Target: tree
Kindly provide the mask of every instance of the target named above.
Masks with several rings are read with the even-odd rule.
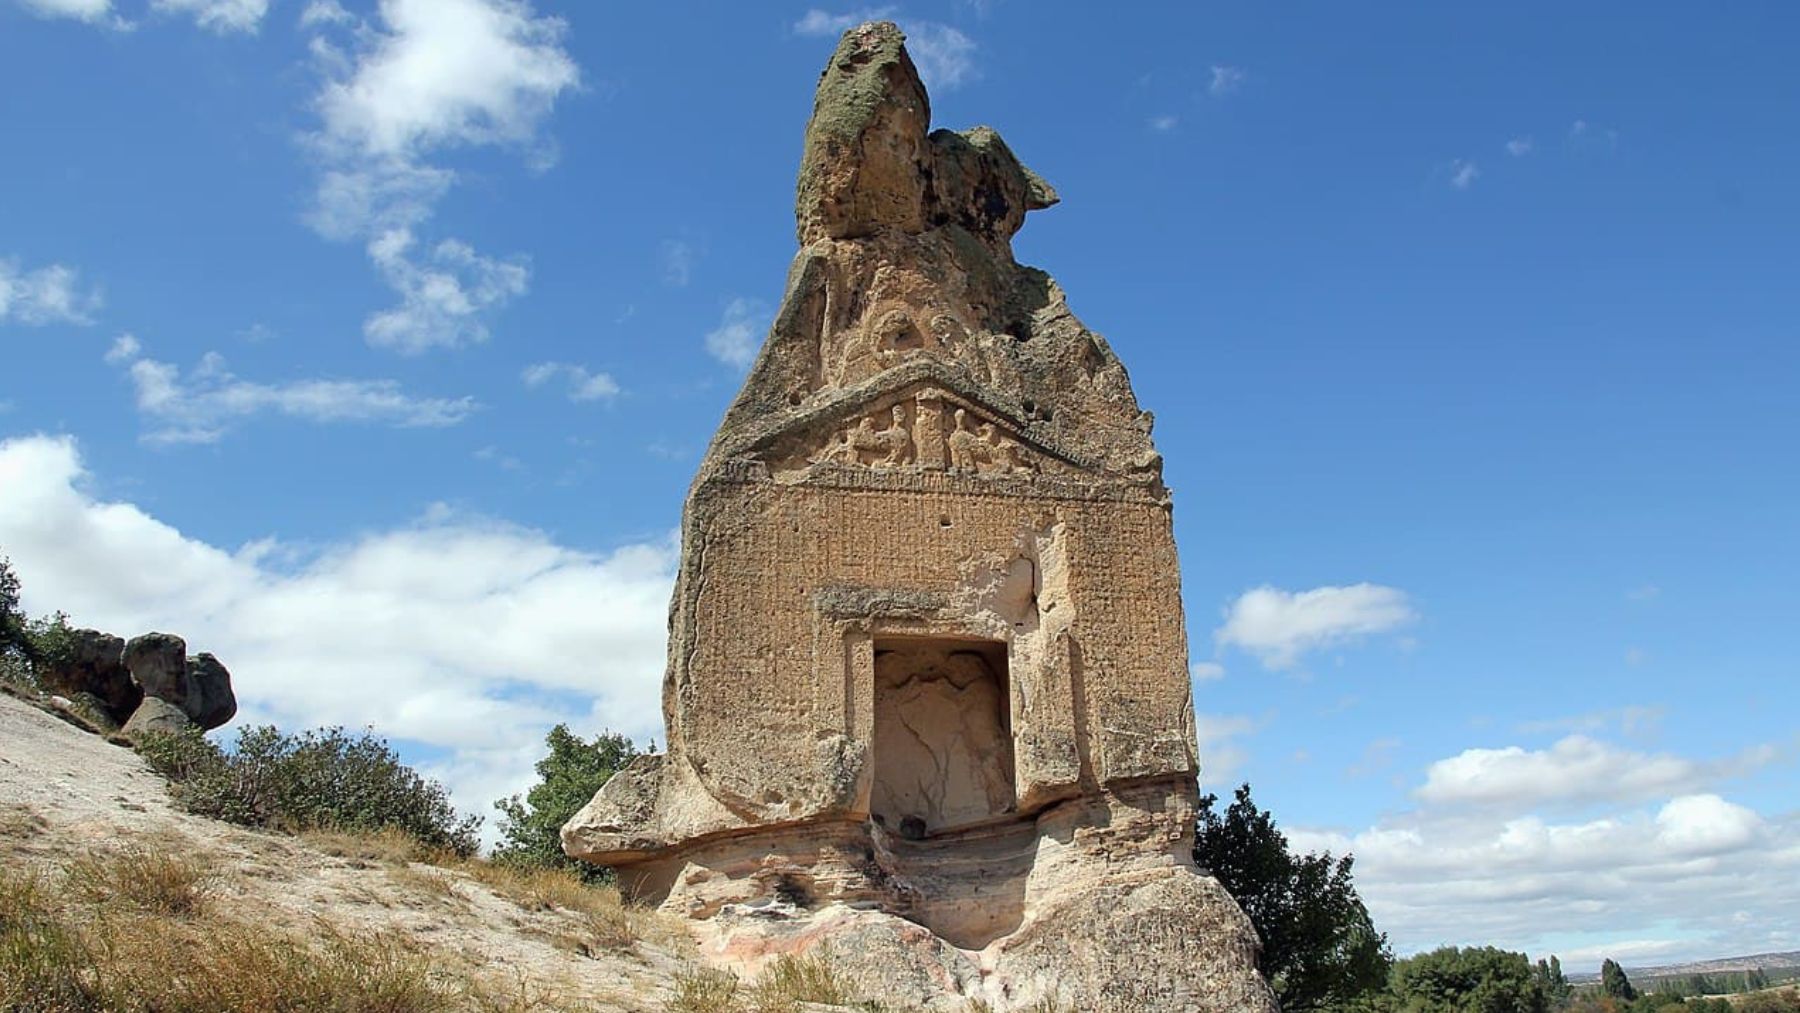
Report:
[[[571,732],[566,724],[558,724],[545,736],[549,753],[535,765],[540,781],[522,797],[516,795],[494,803],[501,814],[498,824],[501,840],[494,853],[494,859],[524,865],[575,869],[588,879],[603,879],[610,871],[569,859],[561,850],[560,829],[621,768],[639,752],[627,737],[606,731],[589,743]]]
[[[21,606],[21,583],[8,558],[0,555],[0,656],[24,655],[28,650],[28,642],[26,634],[27,621]]]
[[[1601,990],[1604,994],[1627,1002],[1634,1001],[1638,996],[1636,989],[1632,986],[1622,967],[1616,962],[1609,958],[1603,961],[1601,972]]]
[[[1393,1008],[1408,1013],[1547,1013],[1551,1001],[1525,954],[1501,950],[1493,947],[1462,948],[1445,947],[1395,963],[1391,978]]]
[[[1245,911],[1263,941],[1259,967],[1285,1011],[1337,1010],[1383,989],[1393,961],[1384,935],[1377,931],[1351,880],[1352,856],[1334,860],[1328,852],[1294,856],[1270,814],[1256,807],[1246,783],[1237,790],[1233,803],[1221,814],[1215,811],[1216,795],[1201,798],[1194,856],[1196,863],[1214,875]]]
[[[1546,996],[1553,1004],[1564,1003],[1571,997],[1573,990],[1564,974],[1557,956],[1553,955],[1546,960],[1541,959],[1536,963],[1535,978],[1541,985]]]

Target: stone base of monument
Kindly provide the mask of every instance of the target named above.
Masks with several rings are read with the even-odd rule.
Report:
[[[1258,942],[1247,919],[1216,881],[1192,865],[1193,795],[1179,782],[1156,780],[1050,806],[1031,819],[1012,818],[920,840],[889,831],[872,821],[817,822],[694,843],[677,854],[622,870],[622,884],[641,900],[688,918],[707,960],[751,977],[778,956],[823,952],[868,993],[905,1007],[963,1013],[974,998],[1006,1011],[1046,1000],[1084,1011],[1275,1011],[1272,996],[1254,969]]]

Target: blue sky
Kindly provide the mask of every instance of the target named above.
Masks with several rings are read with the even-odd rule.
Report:
[[[661,736],[656,705],[674,529],[687,482],[772,313],[794,246],[791,193],[811,90],[839,26],[878,11],[906,26],[943,126],[990,124],[1065,197],[1017,237],[1019,258],[1050,270],[1127,363],[1169,463],[1210,789],[1246,780],[1301,844],[1356,852],[1363,893],[1399,949],[1490,942],[1592,964],[1800,948],[1794,642],[1800,291],[1800,76],[1790,59],[1800,12],[1785,3],[1393,7],[1166,4],[1099,19],[1088,5],[956,0],[879,9],[741,4],[602,6],[519,0],[0,0],[0,545],[26,581],[27,605],[126,633],[171,628],[231,665],[250,720],[376,725],[477,809],[524,784],[549,721]]]

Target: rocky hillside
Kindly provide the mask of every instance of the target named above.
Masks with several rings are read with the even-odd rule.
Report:
[[[189,815],[171,803],[166,783],[136,755],[19,696],[0,693],[0,1008],[320,1009],[737,1010],[730,981],[697,969],[681,929],[655,914],[623,906],[613,891],[586,887],[565,876],[521,874],[478,861],[426,861],[400,839],[317,835],[295,837],[257,831]],[[60,1003],[31,998],[30,988],[65,991]],[[723,1002],[703,1006],[708,991]]]

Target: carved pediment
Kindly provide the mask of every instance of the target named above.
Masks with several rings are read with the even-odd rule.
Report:
[[[849,393],[748,441],[732,455],[762,460],[775,474],[790,474],[817,467],[930,470],[981,476],[1075,475],[1102,471],[1094,464],[1065,451],[1012,418],[1007,411],[946,372],[922,363],[920,368],[893,371],[910,375],[890,378],[901,382]]]

